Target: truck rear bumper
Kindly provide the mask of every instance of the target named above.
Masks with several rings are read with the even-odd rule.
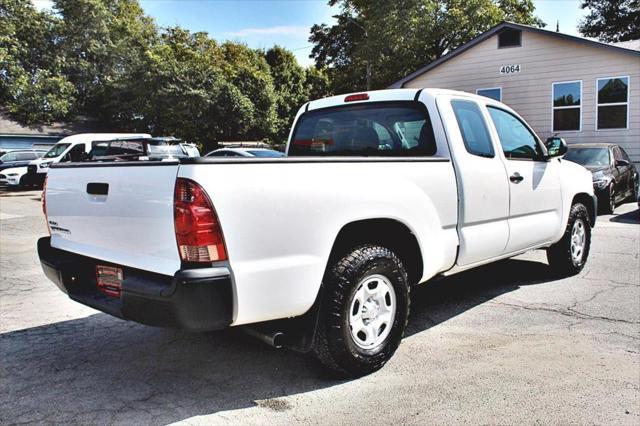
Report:
[[[49,236],[38,240],[38,251],[44,274],[73,300],[117,317],[149,325],[180,328],[195,331],[217,330],[228,327],[232,323],[233,307],[233,300],[231,276],[228,268],[224,267],[179,270],[172,276],[153,273],[106,262],[51,247]],[[122,291],[120,297],[108,296],[99,291],[96,281],[96,265],[116,266],[123,269]]]

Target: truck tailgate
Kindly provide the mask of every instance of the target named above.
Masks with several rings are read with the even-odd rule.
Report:
[[[174,228],[173,207],[174,186],[179,165],[173,162],[137,164],[129,163],[107,165],[53,168],[49,171],[46,192],[46,206],[53,247],[113,263],[172,276],[180,267],[180,260],[177,248]]]

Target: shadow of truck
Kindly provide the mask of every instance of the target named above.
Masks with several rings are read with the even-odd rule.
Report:
[[[254,406],[256,402],[275,410],[287,409],[287,404],[277,398],[333,386],[343,382],[325,377],[320,367],[303,355],[288,351],[275,350],[233,329],[222,332],[195,334],[172,330],[152,328],[113,318],[105,314],[96,314],[84,318],[50,324],[0,335],[1,366],[0,423],[28,422],[79,423],[169,423],[200,415]],[[543,263],[510,259],[412,289],[413,305],[407,335],[419,333],[500,295],[516,290],[521,286],[547,283],[554,280],[547,265]]]

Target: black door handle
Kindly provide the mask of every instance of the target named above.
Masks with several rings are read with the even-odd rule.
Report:
[[[524,180],[524,177],[519,174],[520,173],[515,172],[514,174],[510,176],[510,181],[514,183],[519,183]]]
[[[88,183],[86,188],[86,192],[89,194],[94,195],[108,195],[109,185],[108,183]]]

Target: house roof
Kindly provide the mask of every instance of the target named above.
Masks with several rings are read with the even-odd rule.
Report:
[[[638,50],[639,41],[638,40],[613,44],[609,44],[544,29],[510,22],[502,22],[457,48],[442,56],[392,84],[387,88],[402,88],[404,84],[464,52],[469,49],[495,35],[505,29],[511,29],[534,32],[566,40],[573,41],[592,46],[610,49],[622,53],[640,56],[640,50]]]
[[[84,117],[76,117],[73,122],[56,122],[46,125],[37,125],[31,126],[23,125],[12,119],[6,111],[0,107],[0,135],[8,136],[12,135],[31,136],[64,136],[76,133],[96,133],[110,130],[109,127],[92,118]]]
[[[640,51],[640,39],[636,39],[638,40],[632,40],[620,42],[612,43],[613,46],[619,47],[632,50]]]

